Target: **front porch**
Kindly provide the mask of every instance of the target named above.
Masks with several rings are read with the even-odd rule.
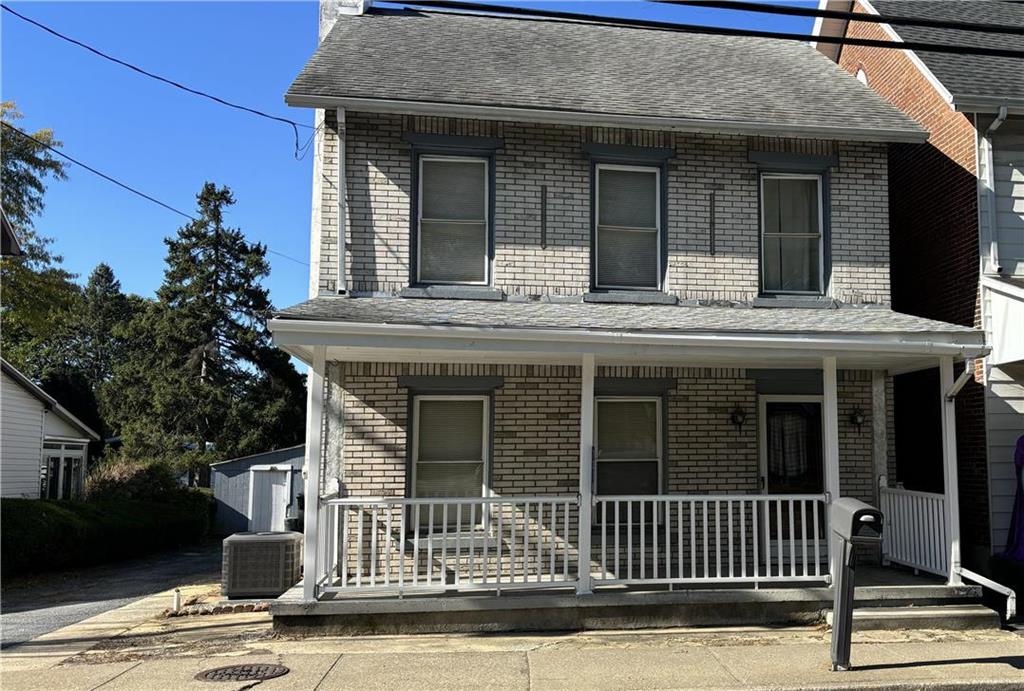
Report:
[[[277,343],[311,363],[306,497],[306,551],[301,604],[292,598],[274,605],[280,617],[413,610],[463,611],[480,626],[521,619],[498,613],[540,597],[570,620],[629,606],[691,610],[698,603],[723,620],[756,612],[818,613],[831,597],[829,503],[838,496],[853,496],[882,507],[887,519],[884,549],[860,552],[862,566],[893,562],[942,577],[929,592],[939,598],[977,595],[960,587],[955,431],[952,426],[955,360],[983,351],[973,333],[915,331],[850,335],[842,320],[885,317],[885,310],[726,310],[731,320],[759,320],[759,328],[726,333],[624,333],[603,325],[570,330],[350,323],[304,317],[271,321]],[[910,492],[895,486],[891,373],[936,365],[941,369],[942,454],[933,461],[948,491],[941,495]],[[837,333],[779,333],[763,323],[766,316],[809,323],[824,320]],[[721,316],[715,308],[659,307],[659,328],[671,331],[671,314],[687,319]],[[496,303],[487,310],[531,311],[578,306]],[[347,310],[365,300],[339,298],[324,308]]]

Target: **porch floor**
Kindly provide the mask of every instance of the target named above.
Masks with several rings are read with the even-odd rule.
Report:
[[[567,630],[716,625],[775,625],[824,623],[825,612],[831,608],[833,591],[826,586],[796,584],[754,588],[749,585],[719,586],[607,586],[596,589],[593,595],[578,597],[572,588],[559,588],[466,593],[448,592],[410,594],[400,598],[393,594],[333,593],[314,603],[304,602],[300,583],[270,605],[277,630],[294,633],[328,633],[339,634]],[[981,588],[973,585],[948,586],[943,579],[894,567],[859,567],[856,595],[857,607],[898,607],[972,603],[980,601]]]

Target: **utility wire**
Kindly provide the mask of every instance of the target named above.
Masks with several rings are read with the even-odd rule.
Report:
[[[81,161],[40,140],[26,132],[5,122],[0,121],[1,126],[23,137],[32,141],[48,150],[52,153],[65,159],[114,184],[167,210],[193,221],[199,220],[190,214],[172,206],[143,192],[138,189],[96,169]],[[267,252],[306,266],[308,263],[264,246]]]
[[[653,2],[674,5],[692,6],[760,13],[848,20],[868,23],[917,26],[934,28],[1020,35],[1024,35],[1024,26],[934,19],[907,16],[877,15],[836,10],[776,5],[742,0],[648,0]]]
[[[764,30],[718,27],[651,20],[624,19],[579,13],[514,7],[505,5],[493,5],[476,2],[462,2],[455,0],[407,0],[401,4],[407,7],[482,13],[497,17],[509,18],[519,16],[543,21],[553,19],[580,24],[635,28],[671,32],[743,37],[752,37],[803,42],[812,40],[821,43],[957,54],[996,57],[1024,58],[1024,50],[911,41],[899,42],[893,41],[833,36],[812,36],[808,34],[764,31]]]
[[[293,131],[295,142],[295,156],[298,160],[303,152],[300,146],[298,128],[314,129],[309,125],[301,123],[229,101],[204,91],[192,88],[144,69],[133,64],[112,56],[85,43],[61,33],[4,5],[0,5],[3,10],[28,23],[56,37],[86,50],[102,58],[138,73],[194,95],[211,100],[221,105],[274,121],[289,125]]]

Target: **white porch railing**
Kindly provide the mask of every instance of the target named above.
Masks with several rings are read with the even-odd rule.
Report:
[[[949,575],[949,562],[946,500],[945,495],[894,488],[880,487],[880,508],[885,519],[882,551],[884,560],[905,565],[924,571],[944,576]]]
[[[579,560],[575,541],[578,519],[578,500],[576,496],[525,496],[497,498],[428,498],[356,497],[324,500],[320,509],[320,546],[318,582],[319,592],[390,592],[490,590],[570,586],[576,584]]]
[[[635,496],[597,496],[594,517],[597,534],[593,541],[593,560],[598,566],[593,585],[624,584],[690,584],[822,581],[828,578],[827,495],[681,495]]]

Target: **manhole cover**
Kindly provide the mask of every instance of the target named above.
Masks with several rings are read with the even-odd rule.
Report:
[[[240,664],[203,671],[196,675],[196,680],[217,682],[224,681],[259,681],[271,679],[287,674],[290,670],[285,666],[273,664]]]

